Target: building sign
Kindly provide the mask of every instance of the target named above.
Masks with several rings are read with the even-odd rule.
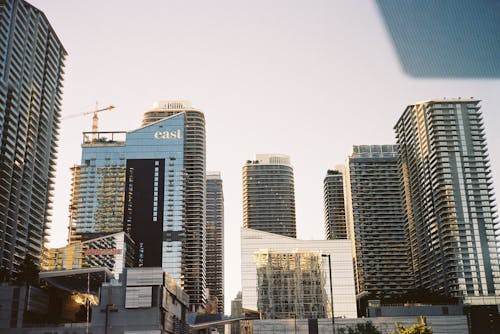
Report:
[[[84,255],[117,255],[122,254],[122,249],[87,249],[86,251],[85,249]]]
[[[181,133],[181,129],[176,129],[178,130],[168,131],[156,131],[154,134],[154,138],[157,139],[180,139],[182,138]]]

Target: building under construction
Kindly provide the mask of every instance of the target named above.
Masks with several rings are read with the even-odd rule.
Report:
[[[98,131],[87,132],[83,134],[81,163],[73,168],[72,193],[70,208],[70,242],[83,241],[100,237],[105,234],[123,232],[128,233],[137,246],[135,265],[141,267],[160,267],[184,288],[194,308],[205,305],[207,293],[206,286],[206,200],[205,137],[204,114],[185,101],[160,101],[144,115],[143,125],[135,130],[106,132]]]
[[[281,252],[277,251],[263,250],[254,255],[257,268],[258,296],[257,303],[262,319],[276,319],[303,318],[314,319],[331,317],[330,307],[325,287],[326,278],[324,274],[322,258],[320,252],[305,251]]]

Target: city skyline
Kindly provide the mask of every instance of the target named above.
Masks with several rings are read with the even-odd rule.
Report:
[[[408,104],[437,97],[474,97],[481,98],[495,184],[499,178],[500,126],[498,80],[450,80],[409,78],[402,73],[375,4],[326,3],[319,1],[305,5],[298,2],[254,3],[247,5],[225,3],[221,10],[202,4],[152,1],[145,7],[127,2],[91,3],[40,1],[30,2],[44,12],[69,51],[62,116],[92,110],[96,99],[103,105],[115,104],[117,109],[101,115],[101,130],[133,129],[152,101],[164,98],[188,99],[205,112],[207,123],[207,168],[221,170],[225,183],[227,248],[225,268],[239,268],[237,235],[242,222],[241,187],[241,163],[257,152],[274,152],[289,154],[294,162],[298,238],[317,239],[323,236],[323,205],[322,182],[325,171],[342,162],[353,143],[394,143],[393,125]],[[65,244],[69,191],[69,167],[78,161],[81,133],[90,128],[91,118],[78,118],[61,123],[52,244]],[[239,285],[238,270],[230,270],[226,286],[226,302],[235,295]],[[133,27],[126,23],[129,16],[137,19]],[[180,18],[192,17],[187,28]],[[357,19],[366,23],[361,26],[353,24]],[[136,66],[140,57],[148,57]]]

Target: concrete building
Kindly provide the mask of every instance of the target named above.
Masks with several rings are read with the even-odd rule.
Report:
[[[325,234],[327,240],[342,239],[347,239],[347,233],[345,213],[344,194],[344,188],[343,173],[341,169],[328,170],[325,178],[324,179],[324,198]]]
[[[185,321],[189,306],[189,297],[174,280],[160,268],[128,268],[118,280],[112,279],[111,273],[105,268],[92,268],[90,269],[68,270],[56,272],[44,272],[40,276],[49,286],[48,291],[32,287],[0,285],[0,332],[7,334],[82,334],[86,333],[131,334],[162,334],[167,333],[174,334],[189,333],[189,327]],[[87,317],[86,304],[87,297],[92,306]],[[88,288],[90,294],[86,293]]]
[[[257,154],[255,160],[248,160],[243,167],[243,227],[248,228],[255,229],[294,238],[296,237],[296,227],[295,204],[294,182],[293,169],[291,165],[289,156],[276,154]]]
[[[176,283],[169,275],[163,272],[162,268],[127,268],[126,277],[122,283],[114,283],[104,284],[101,291],[101,298],[98,305],[93,308],[93,314],[91,326],[96,329],[103,329],[107,327],[109,333],[144,333],[150,331],[154,333],[185,333],[189,331],[186,322],[186,317],[189,307],[189,297]]]
[[[241,232],[242,308],[260,312],[263,318],[289,318],[293,316],[298,318],[315,317],[331,317],[331,300],[329,275],[331,267],[333,298],[333,306],[335,317],[357,318],[350,240],[300,240],[267,232],[250,229],[242,228]],[[330,254],[331,264],[327,259]]]
[[[450,321],[457,316],[467,316],[469,334],[495,334],[500,332],[500,310],[498,306],[500,301],[499,299],[496,305],[487,305],[483,300],[483,305],[460,304],[448,305],[425,305],[421,304],[413,305],[393,305],[389,306],[375,305],[368,305],[368,317],[373,318],[397,317],[400,318],[423,316],[427,319],[437,317],[453,316]]]
[[[70,241],[88,240],[104,234],[125,231],[131,236],[138,248],[136,265],[146,267],[161,267],[174,279],[179,282],[191,298],[193,307],[203,306],[206,300],[205,257],[206,227],[205,139],[204,116],[202,112],[193,108],[185,101],[160,101],[155,104],[153,109],[145,113],[142,127],[133,131],[85,133],[82,145],[82,164],[73,168],[73,182],[70,212],[71,220]]]
[[[23,0],[5,0],[0,3],[0,86],[0,267],[15,275],[24,259],[29,253],[39,265],[42,248],[47,239],[51,221],[50,215],[56,163],[57,139],[60,120],[64,63],[67,53],[44,13]]]
[[[427,101],[410,105],[405,110],[395,126],[397,141],[399,148],[399,163],[401,174],[401,182],[404,192],[404,217],[409,236],[411,265],[416,286],[458,298],[498,295],[500,290],[500,271],[498,253],[495,236],[499,231],[494,221],[497,216],[482,114],[480,110],[480,101],[476,99],[444,99]]]
[[[332,324],[330,319],[272,319],[267,320],[254,320],[251,327],[254,334],[289,333],[305,334],[314,333],[332,333]],[[395,323],[400,324],[408,328],[419,322],[419,316],[407,316],[403,317],[386,317],[370,318],[348,319],[335,319],[335,333],[340,333],[340,330],[345,329],[345,334],[348,328],[352,328],[359,324],[370,322],[383,334],[392,334],[395,330]],[[463,315],[459,316],[431,316],[425,317],[426,325],[432,328],[433,334],[469,334],[467,323],[467,317]]]
[[[379,296],[403,293],[414,287],[408,261],[408,248],[406,239],[401,195],[397,148],[395,145],[361,145],[352,147],[352,151],[347,159],[345,169],[345,203],[348,234],[352,243],[356,277],[356,284],[357,294],[366,292]]]
[[[206,274],[207,288],[211,296],[217,297],[217,312],[224,315],[224,207],[223,184],[221,177],[220,172],[207,172],[206,210],[207,224],[206,249]]]

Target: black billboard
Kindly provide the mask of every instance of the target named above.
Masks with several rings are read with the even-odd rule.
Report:
[[[126,180],[124,218],[124,230],[130,235],[137,245],[136,265],[140,267],[162,267],[162,249],[163,221],[164,185],[165,163],[164,159],[128,159],[126,166]]]

